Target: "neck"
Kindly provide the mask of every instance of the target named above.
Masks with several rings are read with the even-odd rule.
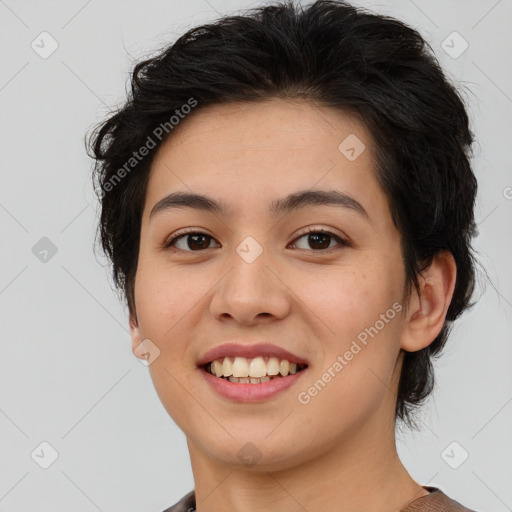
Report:
[[[235,512],[258,512],[262,510],[278,510],[284,512],[332,510],[334,502],[337,512],[352,512],[356,510],[398,512],[412,501],[429,493],[413,480],[399,459],[396,448],[394,430],[394,420],[377,411],[372,418],[355,427],[352,432],[327,444],[324,451],[298,464],[291,464],[286,469],[261,471],[257,463],[249,469],[241,465],[225,464],[208,456],[191,439],[187,438],[195,484],[196,512],[223,512],[227,510]],[[382,410],[389,410],[385,403]]]

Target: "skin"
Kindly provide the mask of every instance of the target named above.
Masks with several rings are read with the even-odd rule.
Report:
[[[359,119],[331,108],[300,100],[272,99],[261,103],[214,105],[190,114],[158,151],[152,165],[142,220],[140,250],[135,285],[135,309],[130,318],[133,351],[147,338],[161,351],[148,368],[156,390],[165,409],[186,435],[194,478],[198,512],[279,510],[283,512],[333,510],[333,502],[337,511],[397,511],[428,492],[413,480],[397,456],[394,411],[403,351],[416,351],[430,344],[441,330],[453,292],[456,270],[452,255],[440,252],[420,280],[421,292],[404,301],[405,274],[400,245],[400,235],[392,221],[388,202],[376,179],[373,138]],[[195,364],[199,357],[213,347],[236,338],[249,343],[267,340],[307,359],[310,365],[298,383],[270,400],[256,404],[233,402],[219,395],[206,383]],[[266,211],[270,201],[303,189],[344,191],[362,204],[369,219],[351,209],[323,205],[312,206],[275,218]],[[404,307],[307,405],[297,401],[298,392],[307,391],[366,328],[372,326],[396,302]],[[151,208],[166,195],[177,190],[204,194],[226,203],[233,212],[225,216],[188,208],[162,212],[149,219]],[[366,149],[352,162],[337,147],[351,133],[364,142]],[[235,249],[249,235],[264,249],[261,255],[249,265]],[[182,228],[193,228],[212,237],[201,242],[183,236],[173,249],[163,247]],[[315,245],[303,228],[325,228],[352,244],[346,247],[328,236]],[[254,465],[244,464],[236,454],[251,441],[262,456]]]

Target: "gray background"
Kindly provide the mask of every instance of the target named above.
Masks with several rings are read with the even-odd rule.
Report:
[[[0,146],[1,150],[0,227],[0,303],[2,356],[0,360],[0,511],[162,511],[194,487],[185,438],[161,406],[145,366],[132,354],[126,312],[112,291],[104,257],[92,253],[97,207],[90,182],[91,162],[84,152],[83,134],[125,98],[125,82],[135,61],[182,34],[188,28],[260,3],[241,0],[139,1],[42,1],[0,0]],[[448,494],[480,512],[512,511],[512,397],[511,346],[512,292],[511,254],[512,174],[511,170],[512,66],[512,0],[486,1],[403,0],[395,2],[355,2],[406,21],[421,31],[454,81],[463,86],[477,140],[474,164],[480,187],[477,208],[480,234],[474,243],[496,289],[481,279],[478,305],[461,318],[437,367],[438,384],[434,399],[424,408],[422,433],[398,435],[398,448],[405,465],[420,484],[439,486]],[[53,54],[44,59],[30,46],[34,40],[40,52],[51,50],[51,40],[42,33],[46,30],[59,45]],[[453,38],[456,30],[470,46],[455,59],[441,47],[449,43],[452,54],[461,52],[463,42]],[[462,455],[465,449],[470,457],[457,469],[450,468]],[[40,466],[50,464],[54,449],[59,457],[46,469]],[[458,445],[445,451],[454,440]]]

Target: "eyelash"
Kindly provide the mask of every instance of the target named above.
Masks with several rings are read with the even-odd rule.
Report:
[[[351,247],[351,243],[332,232],[323,228],[310,227],[296,237],[293,241],[294,242],[307,235],[320,233],[328,235],[334,239],[342,247]],[[176,249],[172,247],[179,239],[191,234],[204,235],[214,240],[214,238],[206,233],[189,228],[185,231],[180,232],[165,243],[164,248],[167,249],[176,250],[186,252],[201,252],[207,249],[193,251],[193,250]],[[331,247],[326,249],[310,250],[316,253],[329,253],[338,247]],[[301,250],[309,250],[307,249],[298,249]]]

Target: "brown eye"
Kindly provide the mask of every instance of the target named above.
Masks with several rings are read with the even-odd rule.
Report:
[[[164,247],[168,248],[172,246],[180,250],[189,251],[195,251],[202,250],[210,248],[210,244],[213,238],[205,233],[197,232],[191,232],[182,234],[171,239]],[[179,242],[182,246],[177,246]]]
[[[351,246],[348,242],[337,235],[325,229],[310,229],[296,239],[297,240],[308,238],[306,243],[309,247],[297,247],[300,249],[312,250],[318,252],[328,252],[338,246]],[[212,248],[210,244],[215,239],[209,235],[202,232],[189,231],[174,237],[165,244],[165,248],[173,248],[187,252],[195,252]],[[296,242],[291,245],[295,247],[297,245]]]
[[[338,244],[336,245],[349,246],[348,242],[331,232],[323,229],[310,229],[310,230],[296,239],[299,240],[307,237],[307,243],[310,247],[297,247],[300,249],[307,249],[311,248],[315,251],[325,251],[337,247],[330,244],[334,241]],[[295,246],[298,244],[294,243],[292,244]]]

